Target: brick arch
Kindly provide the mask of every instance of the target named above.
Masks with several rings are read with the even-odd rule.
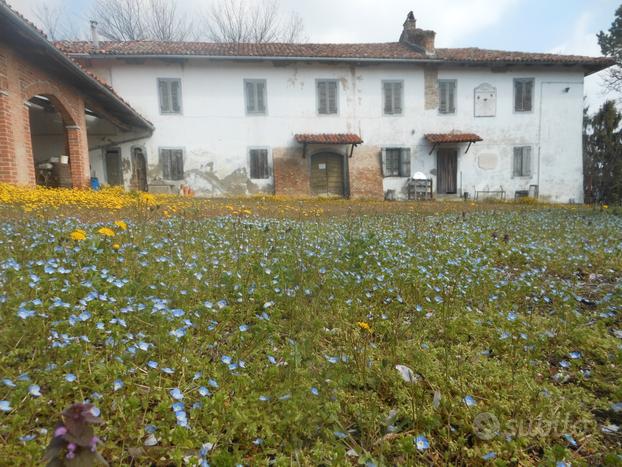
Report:
[[[49,99],[55,109],[61,116],[64,126],[66,154],[69,158],[72,183],[72,187],[84,187],[88,185],[88,169],[89,165],[86,129],[86,123],[83,115],[78,114],[79,110],[74,106],[68,103],[61,88],[47,81],[36,81],[23,88],[22,92],[25,104],[31,99],[38,95]],[[29,176],[31,183],[35,182],[34,156],[31,142],[29,142],[30,164],[30,171]],[[30,113],[25,105],[25,126],[30,136]]]
[[[46,97],[51,101],[55,108],[61,115],[65,126],[75,126],[79,120],[76,114],[76,109],[72,106],[64,99],[62,90],[57,86],[52,83],[45,81],[37,81],[26,86],[23,90],[24,103],[26,103],[35,96],[40,95]]]

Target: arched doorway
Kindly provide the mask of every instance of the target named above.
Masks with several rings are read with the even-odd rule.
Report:
[[[147,180],[147,165],[143,147],[132,147],[132,169],[131,188],[141,191],[147,191],[148,187]]]
[[[344,160],[344,155],[328,152],[322,152],[316,154],[311,157],[311,172],[310,183],[312,196],[344,197],[345,193]]]
[[[37,95],[28,100],[28,105],[32,159],[34,167],[34,177],[36,184],[52,187],[72,187],[72,176],[69,157],[70,151],[67,127],[74,124],[60,103],[54,96],[46,95]]]

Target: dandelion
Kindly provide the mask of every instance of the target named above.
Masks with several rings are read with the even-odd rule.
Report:
[[[119,250],[121,248],[120,244],[116,243],[115,242],[112,246],[113,249],[115,250]]]
[[[70,234],[70,238],[75,241],[82,241],[86,239],[86,232],[82,230],[78,229],[77,229]]]
[[[118,227],[118,228],[124,231],[127,230],[127,223],[122,220],[118,220],[113,223]]]
[[[98,230],[97,232],[102,235],[108,237],[113,237],[116,235],[114,231],[111,229],[107,227],[103,227],[99,229]]]
[[[370,332],[371,332],[371,328],[369,324],[366,322],[357,322],[358,327],[363,330]]]

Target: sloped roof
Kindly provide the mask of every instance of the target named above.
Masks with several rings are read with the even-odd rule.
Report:
[[[114,117],[132,126],[153,130],[154,126],[134,109],[109,86],[83,67],[67,53],[57,48],[52,42],[48,41],[46,34],[9,5],[5,0],[0,0],[0,39],[7,41],[16,49],[49,71],[61,74],[66,77],[68,83],[76,87],[102,109]]]
[[[451,132],[452,133],[436,134],[424,134],[427,141],[433,144],[452,143],[473,143],[483,141],[483,139],[478,135],[473,133],[469,133]]]
[[[477,48],[438,48],[435,55],[429,56],[402,42],[377,43],[325,44],[264,43],[260,44],[239,43],[178,42],[144,41],[101,41],[98,49],[94,49],[90,41],[62,41],[56,43],[57,47],[71,55],[88,55],[93,57],[116,56],[174,56],[232,58],[255,58],[303,60],[308,59],[402,61],[419,61],[445,63],[486,64],[573,65],[586,67],[591,72],[606,68],[615,64],[611,58],[542,53],[520,52],[481,49]]]
[[[320,134],[296,134],[295,138],[298,143],[323,144],[362,144],[363,141],[359,135],[353,134],[331,134],[324,133]]]

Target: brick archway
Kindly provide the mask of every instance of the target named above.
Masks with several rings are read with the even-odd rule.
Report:
[[[28,103],[34,96],[41,96],[47,99],[61,116],[64,132],[66,154],[69,158],[72,187],[88,187],[89,167],[89,159],[85,116],[83,102],[77,99],[73,106],[64,99],[62,89],[46,81],[38,81],[32,83],[23,89],[24,104],[23,120],[26,137],[26,156],[29,161],[28,176],[29,183],[34,185],[36,181],[34,153],[33,153],[30,114]]]

